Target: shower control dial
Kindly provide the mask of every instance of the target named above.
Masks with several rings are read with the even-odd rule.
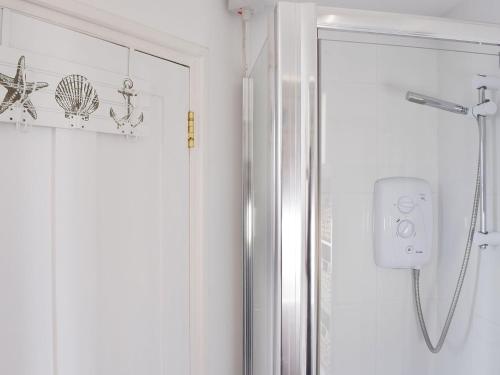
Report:
[[[398,208],[401,213],[407,214],[411,212],[412,212],[415,207],[415,204],[413,200],[410,196],[402,196],[398,198],[397,206]]]
[[[421,267],[430,261],[432,249],[432,233],[433,225],[432,193],[430,184],[423,179],[410,177],[387,177],[376,181],[374,189],[373,227],[374,255],[375,261],[378,266],[386,268],[403,268],[412,269]]]
[[[399,236],[405,239],[412,237],[415,233],[415,225],[412,221],[408,220],[401,220],[398,225],[397,227],[397,231],[398,235]]]

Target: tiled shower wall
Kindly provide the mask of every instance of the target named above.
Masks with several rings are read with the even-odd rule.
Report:
[[[478,135],[476,123],[469,118],[440,113],[438,135],[439,143],[440,197],[440,231],[438,276],[439,299],[439,321],[444,321],[462,259],[471,212],[478,147]],[[493,374],[500,374],[500,302],[498,297],[500,288],[500,254],[497,249],[492,248],[479,252],[475,246],[472,253],[471,262],[456,317],[449,334],[447,343],[437,358],[437,373],[446,375]],[[454,101],[465,103],[478,103],[477,91],[471,86],[471,78],[478,73],[500,76],[497,48],[492,48],[492,55],[473,53],[441,52],[439,62],[439,77],[440,95]],[[487,121],[487,189],[488,231],[499,230],[498,219],[498,185],[500,132],[496,128],[498,121],[496,117]],[[498,104],[499,95],[489,90],[486,95]]]
[[[323,235],[322,254],[323,276],[322,295],[322,313],[324,324],[322,328],[322,374],[377,375],[421,375],[431,373],[432,357],[427,352],[418,330],[412,300],[410,271],[377,268],[373,260],[371,215],[374,182],[380,178],[392,176],[410,176],[423,178],[430,182],[437,202],[438,181],[437,114],[405,101],[406,90],[412,90],[438,94],[438,66],[437,53],[432,50],[354,42],[328,40],[320,42],[320,104],[322,139],[322,208],[325,213],[331,213],[331,222],[323,220],[323,227],[331,227],[331,236]],[[433,328],[436,306],[435,270],[437,262],[435,260],[422,271],[425,312]]]
[[[423,303],[431,337],[436,340],[446,315],[462,259],[470,215],[477,157],[477,129],[473,119],[405,102],[406,91],[411,90],[466,104],[477,103],[477,94],[470,83],[474,74],[485,73],[500,76],[497,51],[422,40],[331,32],[319,36],[325,39],[320,42],[320,106],[322,163],[321,172],[322,207],[321,366],[323,375],[419,375],[426,374],[455,375],[476,374],[487,375],[500,373],[500,303],[498,298],[500,254],[493,249],[480,252],[475,248],[462,297],[444,349],[438,356],[428,352],[419,330],[414,307],[410,271],[376,268],[373,259],[371,220],[373,185],[378,178],[393,176],[408,176],[424,178],[430,182],[433,190],[435,218],[433,260],[422,271]],[[495,147],[500,141],[493,119],[488,123],[488,191],[490,230],[498,230],[498,172],[500,156]],[[487,94],[498,102],[500,95]]]

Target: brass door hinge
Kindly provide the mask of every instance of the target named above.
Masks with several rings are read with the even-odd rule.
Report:
[[[194,125],[195,127],[194,118],[194,112],[189,110],[188,115],[188,147],[189,149],[194,148],[195,144],[195,130]]]

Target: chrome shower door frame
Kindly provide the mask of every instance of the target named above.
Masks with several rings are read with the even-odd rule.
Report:
[[[281,375],[317,375],[317,369],[318,263],[319,204],[318,147],[319,140],[317,114],[317,43],[316,10],[315,4],[301,3],[278,3],[276,17],[276,88],[277,159],[278,200],[280,204],[277,235],[281,269],[279,302],[281,302],[280,327]]]
[[[268,333],[274,336],[274,375],[316,375],[317,357],[317,321],[318,289],[317,264],[318,186],[318,163],[317,159],[318,139],[317,114],[317,49],[316,8],[314,4],[306,4],[282,2],[275,8],[274,35],[270,35],[274,71],[271,75],[271,105],[273,114],[274,158],[274,195],[273,199],[275,218],[275,285],[270,286],[274,291],[274,297],[276,301],[273,332]],[[244,241],[243,245],[244,291],[244,375],[254,375],[252,306],[253,284],[253,205],[253,139],[252,135],[253,119],[253,89],[252,78],[244,78],[243,85],[243,218]]]
[[[255,196],[256,186],[256,175],[259,171],[254,159],[254,130],[257,125],[253,114],[257,109],[254,100],[255,64],[243,79],[242,108],[242,156],[243,219],[243,321],[243,373],[247,375],[258,374],[253,362],[259,360],[253,353],[254,346],[259,344],[258,340],[254,340],[254,330],[258,328],[253,319],[254,307],[254,293],[258,292],[254,287],[254,273],[259,271],[254,265],[254,263],[258,250],[256,243],[256,210],[258,202]],[[281,331],[278,323],[281,315],[277,300],[280,293],[280,270],[277,235],[278,219],[278,212],[280,205],[278,201],[279,193],[277,186],[278,178],[276,171],[278,155],[277,151],[276,106],[276,63],[273,58],[275,54],[275,18],[269,15],[267,23],[268,30],[267,41],[262,48],[259,54],[268,54],[268,75],[266,79],[269,91],[265,99],[267,103],[268,131],[271,140],[269,145],[271,157],[270,175],[271,181],[267,187],[271,196],[269,200],[269,230],[272,234],[269,239],[271,248],[265,249],[271,252],[272,263],[268,266],[273,270],[272,284],[268,286],[274,302],[270,307],[272,318],[272,327],[271,331],[272,351],[273,374],[280,374],[280,347],[279,336]]]

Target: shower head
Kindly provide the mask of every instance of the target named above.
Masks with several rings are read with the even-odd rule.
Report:
[[[469,113],[469,109],[467,107],[454,103],[435,98],[421,94],[409,91],[406,95],[406,99],[411,102],[415,103],[429,106],[451,112],[459,114],[466,115]]]

